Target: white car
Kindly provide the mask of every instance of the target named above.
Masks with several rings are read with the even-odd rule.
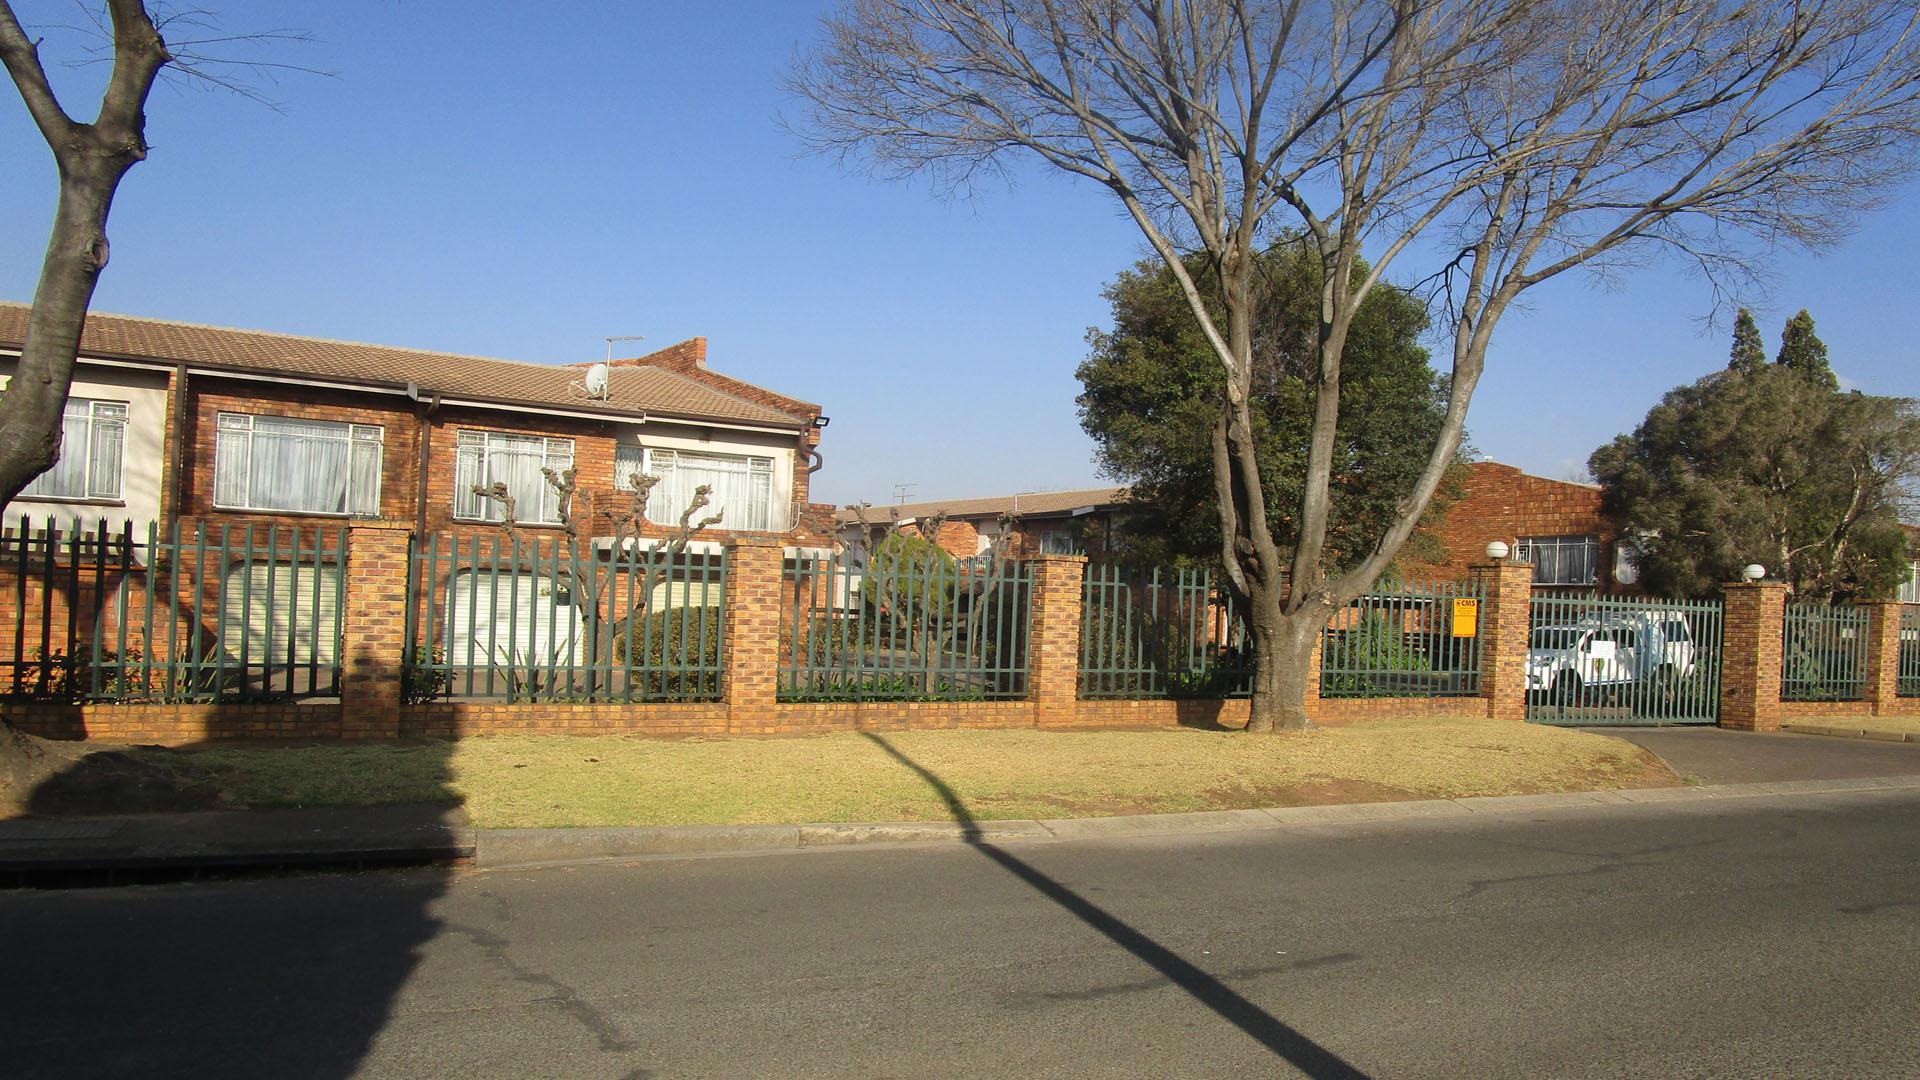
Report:
[[[1617,687],[1646,682],[1667,683],[1693,675],[1695,667],[1695,648],[1688,623],[1679,611],[1646,610],[1565,624],[1534,627],[1530,634],[1527,675],[1528,691],[1549,691],[1563,700],[1577,698],[1583,687]]]

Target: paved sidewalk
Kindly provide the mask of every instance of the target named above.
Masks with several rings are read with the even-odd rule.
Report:
[[[1710,727],[1670,728],[1589,728],[1583,729],[1628,740],[1659,754],[1680,775],[1709,785],[1788,780],[1848,779],[1920,774],[1920,744],[1834,739],[1796,733],[1746,733]]]
[[[1783,721],[1783,730],[1801,734],[1891,742],[1920,743],[1920,719],[1903,717],[1898,719],[1886,718],[1808,720]]]
[[[475,863],[493,869],[664,855],[712,854],[876,844],[994,843],[1158,836],[1367,821],[1543,812],[1598,806],[1706,801],[1761,796],[1920,790],[1920,775],[1839,779],[1793,780],[1736,784],[1164,814],[1037,820],[993,820],[974,823],[936,822],[479,830]]]
[[[195,812],[64,819],[26,818],[0,820],[0,882],[11,876],[56,873],[125,871],[152,872],[280,867],[285,868],[459,861],[474,855],[474,832],[459,808],[415,806]]]

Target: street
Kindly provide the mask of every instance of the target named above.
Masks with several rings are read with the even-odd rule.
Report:
[[[753,1077],[1038,1076],[1888,1076],[1920,1076],[1914,1009],[1920,931],[1920,797],[1885,793],[1751,798],[1264,830],[1148,840],[902,848],[655,860],[509,871],[378,873],[0,895],[6,961],[0,1033],[9,1076]]]

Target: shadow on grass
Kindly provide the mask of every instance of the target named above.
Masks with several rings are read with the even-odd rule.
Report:
[[[864,736],[927,783],[944,802],[954,821],[961,825],[966,842],[1002,868],[1161,974],[1203,1005],[1303,1073],[1318,1080],[1349,1078],[1365,1080],[1366,1074],[1324,1046],[1278,1019],[1204,970],[1020,858],[986,840],[973,814],[949,784],[878,734],[865,731]]]

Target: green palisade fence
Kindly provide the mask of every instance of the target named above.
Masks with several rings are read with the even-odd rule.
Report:
[[[519,702],[687,702],[720,700],[727,563],[722,553],[669,553],[632,543],[620,547],[549,537],[432,534],[413,540],[410,559],[404,694],[412,702],[446,698]]]
[[[0,694],[44,700],[130,702],[262,701],[338,695],[346,528],[242,524],[148,527],[137,536],[130,523],[117,530],[65,531],[52,519],[36,530],[26,519],[0,533],[0,566],[10,598]]]
[[[1791,600],[1786,605],[1783,636],[1782,701],[1856,701],[1865,698],[1868,664],[1868,614],[1866,609],[1848,605],[1833,605]]]
[[[1899,634],[1899,654],[1897,680],[1897,695],[1904,697],[1920,697],[1920,606],[1902,605]]]
[[[1032,572],[1028,563],[1000,559],[958,560],[916,546],[899,552],[876,553],[867,564],[851,549],[829,557],[801,556],[784,565],[779,647],[778,695],[782,701],[879,701],[1018,700],[1027,696]]]
[[[1320,694],[1323,698],[1396,696],[1403,697],[1476,696],[1480,690],[1480,619],[1484,592],[1477,581],[1411,584],[1395,590],[1366,594],[1331,619],[1323,635]]]
[[[1605,598],[1580,593],[1533,595],[1527,670],[1527,718],[1548,724],[1671,724],[1712,723],[1718,719],[1722,658],[1724,607],[1720,602],[1635,597]]]
[[[1115,565],[1089,564],[1084,579],[1078,696],[1084,699],[1147,699],[1177,697],[1241,697],[1251,693],[1254,662],[1244,625],[1225,591],[1217,588],[1212,572],[1206,568],[1172,567],[1138,570]]]

